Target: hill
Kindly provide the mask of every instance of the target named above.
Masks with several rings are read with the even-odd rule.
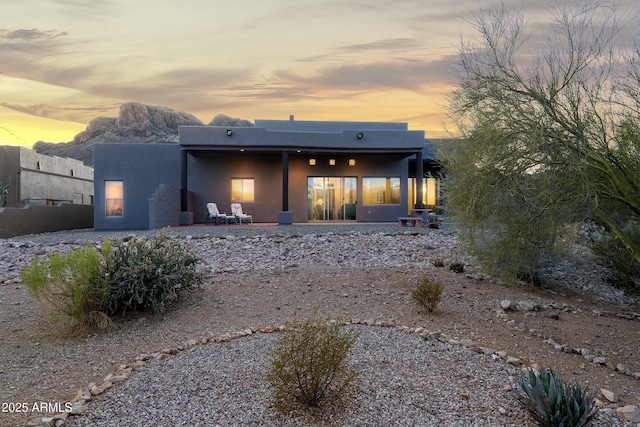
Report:
[[[161,106],[150,106],[135,102],[126,102],[121,105],[118,117],[98,117],[92,120],[84,131],[76,135],[72,141],[64,143],[52,143],[39,141],[33,145],[34,151],[42,154],[73,158],[83,161],[86,166],[93,166],[93,147],[95,143],[178,143],[178,127],[183,125],[204,126],[203,122],[194,116],[188,113]],[[233,118],[219,113],[208,125],[217,126],[254,126],[249,120]]]

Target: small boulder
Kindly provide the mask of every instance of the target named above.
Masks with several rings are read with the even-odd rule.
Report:
[[[606,389],[600,389],[600,390],[602,394],[608,401],[612,403],[616,403],[618,400],[618,396],[614,393]]]
[[[632,375],[632,371],[631,370],[628,366],[622,363],[620,363],[616,365],[617,372],[618,371],[626,375]]]
[[[524,300],[522,301],[518,301],[517,306],[516,304],[516,309],[520,311],[525,311],[527,312],[534,311],[539,309],[539,305],[533,302]]]
[[[635,405],[628,405],[626,406],[617,408],[616,411],[617,414],[621,419],[637,423],[640,423],[640,408]]]
[[[512,309],[512,304],[510,300],[503,300],[502,302],[501,300],[500,306],[502,309],[506,311]]]

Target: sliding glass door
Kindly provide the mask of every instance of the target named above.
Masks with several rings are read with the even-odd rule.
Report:
[[[308,219],[318,221],[356,220],[357,185],[357,181],[356,177],[308,177]]]

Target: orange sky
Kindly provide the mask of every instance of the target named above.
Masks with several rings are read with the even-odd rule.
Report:
[[[270,0],[258,1],[184,0],[180,2],[107,0],[35,0],[27,2],[5,2],[0,12],[0,144],[32,146],[35,141],[68,142],[96,116],[116,116],[120,104],[126,100],[165,106],[191,113],[207,124],[218,113],[246,119],[287,119],[291,113],[301,120],[407,121],[411,129],[424,129],[428,137],[444,137],[446,98],[455,77],[447,58],[454,53],[460,37],[475,37],[469,18],[481,2],[477,0]],[[528,17],[542,16],[545,2],[527,4]],[[522,7],[522,0],[505,0],[507,7]]]

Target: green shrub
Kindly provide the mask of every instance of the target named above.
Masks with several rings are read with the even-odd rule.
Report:
[[[321,320],[310,318],[298,324],[288,324],[283,335],[277,342],[271,355],[271,369],[266,378],[275,387],[276,397],[285,401],[291,399],[309,406],[316,406],[324,399],[329,397],[340,398],[348,391],[357,375],[356,371],[348,366],[347,358],[349,351],[359,334],[351,330],[341,331],[340,321]]]
[[[162,231],[154,238],[134,240],[115,244],[108,239],[104,240],[101,253],[91,247],[68,250],[67,254],[51,253],[45,262],[36,257],[31,265],[24,268],[21,273],[23,282],[33,297],[51,309],[54,318],[68,321],[74,335],[81,333],[88,328],[98,327],[102,328],[112,323],[109,315],[127,310],[149,310],[154,313],[162,312],[185,290],[190,290],[202,283],[206,276],[197,270],[198,259],[190,255],[182,242]]]
[[[436,308],[441,299],[443,288],[444,290],[444,284],[436,280],[433,280],[425,276],[416,286],[412,291],[413,298],[422,306],[426,308],[429,312],[433,312]]]
[[[66,254],[50,253],[46,262],[36,256],[31,265],[24,268],[21,272],[22,280],[31,295],[37,300],[48,307],[55,320],[62,321],[69,327],[72,334],[79,334],[87,328],[97,327],[104,328],[111,323],[109,318],[104,311],[104,306],[109,294],[109,286],[106,280],[102,279],[99,273],[101,265],[100,260],[100,254],[92,246],[69,250]],[[108,244],[103,250],[110,251]]]
[[[182,241],[162,231],[154,238],[143,238],[117,244],[115,249],[106,258],[104,274],[108,281],[110,289],[110,293],[106,309],[109,314],[129,310],[146,310],[156,313],[164,312],[178,297],[180,293],[200,285],[205,280],[205,275],[198,271],[197,266],[198,259],[189,254]]]
[[[522,374],[520,379],[522,390],[517,392],[517,399],[539,424],[548,427],[581,427],[589,425],[597,412],[594,396],[590,396],[587,390],[583,390],[575,383],[568,385],[563,382],[561,374],[545,366],[539,373],[529,368],[526,374]]]
[[[633,293],[640,293],[640,264],[627,249],[621,241],[610,234],[605,234],[602,238],[594,242],[591,247],[600,264],[610,268],[617,287],[624,289]],[[640,229],[633,233],[629,233],[636,245],[640,245]]]

